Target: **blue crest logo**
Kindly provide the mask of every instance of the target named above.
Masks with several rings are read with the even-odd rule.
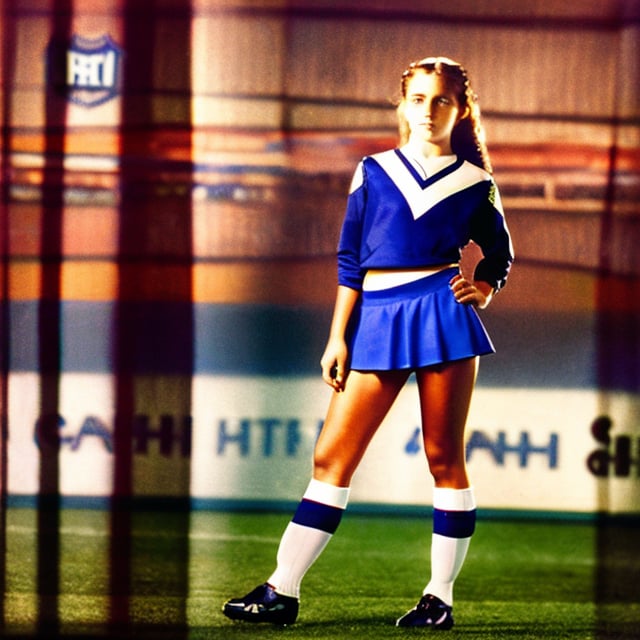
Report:
[[[92,107],[100,105],[108,101],[117,95],[120,87],[122,51],[113,41],[109,35],[105,35],[97,39],[89,39],[74,35],[67,53],[66,66],[66,83],[68,99],[72,102],[87,107]]]

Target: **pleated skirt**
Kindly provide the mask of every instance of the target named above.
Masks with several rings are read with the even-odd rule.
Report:
[[[354,311],[347,336],[350,349],[350,369],[363,371],[415,369],[437,364],[496,352],[492,342],[474,307],[457,303],[449,284],[450,279],[458,272],[457,267],[443,270],[415,281],[388,289],[363,292]]]

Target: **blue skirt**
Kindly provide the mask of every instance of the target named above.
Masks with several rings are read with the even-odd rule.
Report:
[[[458,272],[458,268],[449,268],[401,286],[375,291],[363,291],[352,317],[348,334],[348,342],[350,349],[350,369],[363,371],[413,369],[495,352],[493,345],[474,307],[457,303],[449,285],[450,279]]]

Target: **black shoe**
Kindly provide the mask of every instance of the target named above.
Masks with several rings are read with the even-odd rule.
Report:
[[[452,628],[454,623],[451,606],[447,605],[440,599],[428,593],[422,597],[416,606],[396,621],[396,626],[403,627],[430,627],[440,630],[448,630]]]
[[[243,597],[228,600],[223,606],[222,610],[224,614],[231,619],[257,623],[261,622],[279,625],[286,625],[294,623],[298,615],[299,603],[297,598],[278,594],[270,584],[266,583],[259,586]]]

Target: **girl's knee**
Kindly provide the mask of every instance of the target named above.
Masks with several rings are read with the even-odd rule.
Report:
[[[317,480],[336,486],[349,486],[352,474],[340,461],[330,456],[324,456],[321,452],[317,452],[314,456],[313,477]]]
[[[468,485],[468,476],[465,462],[456,458],[450,459],[445,457],[435,458],[429,458],[429,468],[436,486],[462,487],[463,488]]]

